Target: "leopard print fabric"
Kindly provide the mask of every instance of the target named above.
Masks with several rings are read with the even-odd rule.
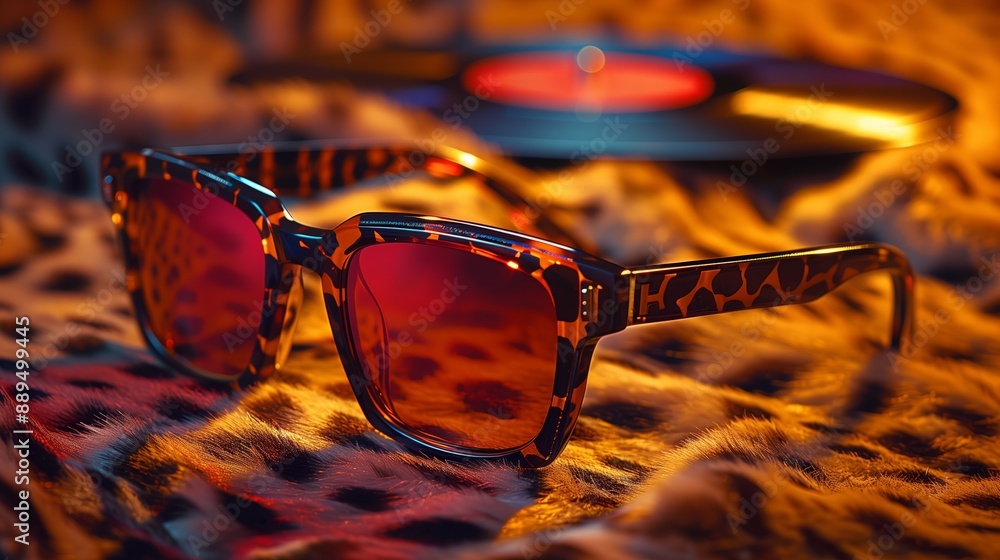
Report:
[[[150,359],[138,341],[105,213],[98,205],[20,190],[4,191],[3,224],[37,249],[5,267],[5,298],[6,327],[25,299],[49,303],[32,310],[34,339],[43,356],[57,352],[33,377],[37,477],[47,483],[32,494],[46,536],[37,549],[39,557],[288,556],[389,557],[456,555],[460,557],[593,556],[640,536],[653,557],[665,550],[704,550],[711,543],[756,555],[835,553],[864,557],[869,543],[890,543],[894,551],[974,556],[990,549],[996,534],[996,421],[993,368],[1000,351],[988,334],[1000,321],[973,302],[955,311],[913,359],[892,363],[875,348],[885,326],[869,319],[882,313],[890,290],[878,277],[810,304],[640,327],[602,342],[591,374],[589,394],[571,444],[556,463],[536,472],[493,463],[456,464],[414,456],[372,430],[360,413],[338,362],[315,285],[308,288],[295,345],[284,370],[242,393],[204,386]],[[924,275],[920,280],[918,317],[931,318],[955,287]],[[40,215],[75,223],[45,245]],[[103,262],[73,265],[72,256],[96,246]]]
[[[725,37],[846,65],[874,65],[948,89],[964,103],[954,146],[929,158],[923,147],[868,155],[841,164],[834,178],[774,164],[796,178],[792,189],[782,173],[757,177],[758,190],[720,196],[711,172],[655,164],[590,162],[571,168],[571,183],[560,183],[558,173],[543,173],[536,187],[556,195],[545,211],[578,237],[619,263],[647,264],[770,251],[842,240],[845,224],[860,225],[869,238],[901,246],[917,269],[914,350],[896,356],[880,350],[890,316],[888,279],[859,279],[808,305],[758,310],[636,327],[600,342],[573,440],[559,459],[546,469],[524,470],[497,463],[449,463],[411,454],[377,433],[363,419],[338,361],[317,285],[308,278],[294,343],[283,371],[244,391],[205,386],[151,359],[137,331],[107,213],[99,203],[19,186],[46,182],[46,162],[60,157],[67,129],[94,125],[58,104],[51,111],[3,117],[9,134],[0,138],[5,164],[0,202],[0,413],[0,471],[13,472],[11,396],[14,316],[31,315],[33,350],[41,356],[31,380],[35,438],[32,444],[32,548],[11,548],[12,507],[0,509],[3,553],[15,558],[580,558],[993,557],[1000,541],[1000,401],[998,328],[1000,324],[1000,206],[996,128],[981,125],[998,120],[989,88],[1000,81],[996,57],[967,54],[995,52],[996,15],[950,13],[950,4],[928,3],[885,41],[876,22],[892,15],[892,6],[752,2]],[[328,86],[283,85],[232,92],[212,84],[200,98],[213,113],[231,115],[203,141],[233,141],[262,127],[278,98],[314,100],[290,128],[305,137],[315,124],[330,134],[359,130],[358,115],[377,115],[365,130],[424,137],[433,124],[396,106]],[[330,226],[362,210],[431,212],[494,224],[506,220],[502,204],[473,197],[467,185],[358,189],[293,211],[299,220]],[[185,128],[208,117],[155,95],[118,133],[162,145],[184,144]],[[33,66],[4,52],[0,67],[6,79],[32,87],[0,91],[6,107],[21,107],[26,96],[70,96],[65,66],[31,76]],[[695,34],[729,2],[682,9],[669,3],[627,12],[640,29],[662,12],[680,34]],[[208,69],[223,75],[235,59],[197,18],[177,7],[163,21],[196,25]],[[907,190],[869,225],[860,218],[897,179]],[[92,161],[53,185],[95,193]],[[565,25],[601,19],[602,3],[590,0]],[[0,482],[4,505],[15,503],[10,476]],[[108,102],[97,94],[87,102],[100,111]],[[106,86],[111,93],[133,84],[125,80]]]

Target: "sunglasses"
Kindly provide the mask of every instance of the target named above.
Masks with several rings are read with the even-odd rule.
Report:
[[[890,345],[899,351],[910,337],[913,278],[909,263],[899,250],[883,244],[857,243],[782,252],[628,268],[525,232],[564,238],[509,182],[501,169],[467,153],[444,147],[428,153],[414,147],[300,146],[243,153],[205,150],[184,155],[149,149],[105,154],[102,161],[103,193],[122,244],[129,287],[143,334],[154,353],[176,368],[199,377],[245,387],[281,368],[288,356],[303,294],[302,272],[310,270],[320,278],[333,337],[351,385],[365,416],[375,428],[415,451],[449,459],[498,458],[535,468],[551,463],[566,445],[581,410],[592,356],[599,338],[633,325],[812,301],[860,274],[883,269],[891,273],[895,300]],[[314,195],[370,179],[410,177],[418,173],[429,178],[474,180],[512,205],[512,231],[479,224],[408,213],[361,213],[330,230],[297,223],[279,198]]]

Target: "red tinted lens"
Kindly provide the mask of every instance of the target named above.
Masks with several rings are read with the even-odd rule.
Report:
[[[265,275],[261,236],[251,219],[232,204],[184,182],[171,180],[152,180],[145,185],[130,210],[130,237],[138,255],[141,292],[149,327],[168,354],[207,373],[220,376],[235,376],[243,372],[250,362],[260,326]]]
[[[419,439],[480,450],[500,450],[520,447],[530,442],[541,430],[551,405],[557,359],[557,323],[553,299],[544,285],[525,272],[484,256],[448,246],[412,243],[384,243],[361,248],[348,264],[346,289],[350,329],[356,353],[380,403],[404,430]]]

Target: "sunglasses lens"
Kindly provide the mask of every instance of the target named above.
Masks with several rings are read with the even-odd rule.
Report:
[[[457,248],[429,244],[390,242],[361,248],[348,263],[346,291],[350,330],[355,352],[375,398],[400,428],[422,441],[479,450],[505,450],[525,446],[540,432],[551,405],[557,359],[557,325],[554,301],[545,286],[525,272],[501,262]]]
[[[249,364],[255,345],[260,324],[265,281],[264,258],[260,234],[251,219],[232,204],[184,182],[171,180],[151,180],[132,206],[128,232],[139,258],[138,268],[142,299],[149,328],[166,353],[186,364],[211,375],[230,377],[239,375]]]

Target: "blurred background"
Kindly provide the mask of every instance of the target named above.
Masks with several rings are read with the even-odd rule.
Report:
[[[936,3],[919,1],[874,3],[725,0],[705,3],[568,0],[527,4],[502,0],[466,3],[425,1],[369,2],[131,2],[6,2],[0,13],[8,47],[0,51],[0,184],[30,185],[77,195],[94,195],[99,151],[122,146],[162,147],[225,143],[253,150],[284,140],[375,137],[426,140],[448,144],[486,155],[506,153],[529,169],[572,169],[573,188],[560,188],[551,212],[569,205],[609,206],[608,195],[632,168],[651,186],[678,183],[688,192],[706,191],[708,204],[747,200],[765,220],[780,222],[807,243],[844,238],[844,223],[868,222],[857,210],[876,182],[891,183],[893,173],[906,183],[904,197],[919,191],[934,197],[933,213],[909,207],[906,214],[936,231],[967,226],[977,238],[993,215],[956,218],[955,209],[966,200],[938,181],[993,182],[996,166],[997,127],[971,125],[999,122],[992,86],[998,80],[997,45],[991,38],[999,23],[989,2]],[[624,117],[644,121],[602,151],[573,149],[588,146],[607,115],[569,99],[560,118],[504,121],[533,107],[508,98],[531,99],[538,92],[514,91],[480,104],[463,85],[474,62],[504,52],[538,53],[555,48],[574,53],[586,44],[612,51],[651,53],[682,79],[658,87],[694,87],[684,78],[704,65],[715,78],[713,98],[676,102],[682,118],[659,119],[655,98],[651,110],[632,113],[626,98]],[[790,115],[796,135],[759,168],[743,189],[737,170],[768,134],[746,123],[772,123]],[[621,228],[612,210],[580,230],[620,258],[643,261],[647,250],[622,251],[612,238]],[[960,150],[863,155],[869,149],[935,140],[939,124],[959,138]],[[753,100],[733,97],[722,111],[754,117],[722,131],[715,96],[759,82],[768,93]],[[842,68],[880,72],[934,88],[923,90],[835,75]],[[681,235],[679,222],[666,232],[646,210],[624,213],[655,228],[642,245],[675,244],[668,237]],[[827,82],[834,99],[818,114],[795,117],[813,87]],[[868,238],[915,225],[894,220],[902,205],[891,204],[889,214],[852,237]],[[907,247],[945,249],[945,240],[924,231],[889,240]],[[803,187],[830,186],[834,178],[840,195],[818,206]],[[612,74],[598,88],[597,97],[627,88]],[[867,128],[878,141],[845,143],[845,136]],[[771,69],[757,60],[803,62],[808,66]],[[964,174],[938,173],[953,157]],[[470,116],[452,101],[476,104]],[[599,165],[610,156],[624,160],[620,166]],[[866,164],[878,160],[892,169],[879,171]],[[689,117],[684,104],[707,109]],[[903,122],[886,112],[902,106]],[[734,138],[746,141],[733,149],[722,148]],[[848,99],[843,88],[867,90]],[[908,128],[915,122],[927,125],[917,134]],[[559,80],[539,88],[559,89]]]

